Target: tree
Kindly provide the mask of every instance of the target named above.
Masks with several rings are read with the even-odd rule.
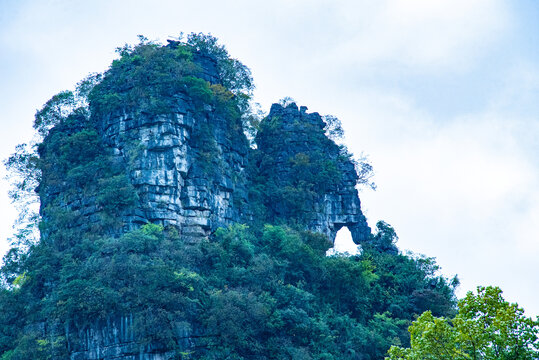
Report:
[[[539,320],[535,321],[524,316],[524,310],[516,304],[512,304],[504,300],[500,288],[496,287],[478,287],[477,294],[468,292],[465,298],[458,302],[459,313],[452,319],[434,317],[430,311],[425,312],[408,328],[411,335],[411,348],[393,347],[389,350],[389,360],[413,360],[417,359],[440,360],[450,359],[461,360],[530,360],[539,358]]]

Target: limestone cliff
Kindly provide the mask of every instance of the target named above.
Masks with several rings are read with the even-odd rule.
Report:
[[[176,227],[184,237],[194,240],[208,236],[219,227],[235,223],[292,221],[304,225],[307,229],[325,234],[332,240],[343,225],[349,228],[356,243],[368,240],[370,230],[362,213],[356,185],[358,176],[349,155],[326,136],[324,130],[325,124],[319,113],[308,113],[306,107],[273,105],[268,116],[262,121],[254,149],[250,149],[238,112],[231,112],[219,102],[197,98],[188,84],[165,96],[166,111],[150,111],[145,101],[119,104],[110,111],[93,111],[90,119],[76,115],[52,129],[40,148],[42,158],[52,163],[43,170],[42,182],[39,189],[44,219],[60,211],[68,211],[72,218],[67,222],[86,231],[105,226],[105,233],[119,234],[149,222]],[[209,87],[222,85],[214,58],[198,54],[194,59],[200,67],[198,77]],[[117,203],[115,211],[107,215],[110,221],[104,221],[105,197],[113,197]],[[117,187],[98,189],[110,181],[105,175],[116,177]],[[94,179],[94,183],[79,174],[85,166]],[[129,185],[137,193],[131,196],[121,194]],[[68,165],[58,165],[59,158],[74,158]],[[128,96],[120,92],[113,95],[121,98]],[[85,188],[100,190],[93,195]],[[69,147],[75,154],[63,154]],[[121,175],[125,177],[127,184],[122,183]],[[74,176],[78,181],[69,181]],[[262,187],[263,193],[256,193]]]
[[[103,232],[118,235],[148,222],[177,227],[185,238],[194,239],[207,236],[218,227],[245,221],[247,194],[245,169],[248,157],[249,145],[243,132],[239,113],[234,102],[226,103],[232,93],[222,86],[223,79],[218,73],[216,59],[195,51],[192,64],[195,76],[186,77],[190,82],[173,80],[174,90],[161,95],[162,88],[172,86],[165,81],[155,84],[151,78],[147,84],[121,85],[110,91],[107,84],[121,76],[111,71],[100,85],[104,93],[91,104],[92,116],[71,116],[51,130],[40,147],[40,155],[46,164],[39,189],[41,201],[41,213],[44,219],[43,236],[57,229],[53,220],[47,230],[48,219],[53,219],[58,211],[66,211],[71,217],[68,222],[71,227],[85,231],[99,229]],[[135,101],[118,102],[110,109],[104,110],[99,107],[102,96],[128,99],[134,87],[139,92],[145,91],[152,92],[150,100],[138,95]],[[120,184],[107,190],[101,189],[110,181],[106,175],[127,178],[127,184]],[[82,167],[85,171],[82,181],[69,181],[71,174],[79,172]],[[122,201],[120,192],[130,186],[136,193]],[[113,211],[108,213],[102,197],[112,197]],[[165,54],[175,51],[174,47],[169,46],[160,48]],[[65,157],[77,159],[59,164]],[[100,162],[92,169],[87,166],[92,162]],[[199,95],[196,91],[218,92]],[[83,144],[73,147],[74,140]],[[64,154],[68,150],[76,153]]]
[[[296,104],[292,103],[285,107],[273,103],[269,114],[262,124],[256,140],[258,146],[252,157],[253,165],[256,169],[253,181],[263,184],[271,189],[265,201],[270,213],[270,219],[274,220],[279,218],[294,219],[303,224],[310,230],[325,234],[333,241],[338,230],[344,226],[348,227],[356,244],[368,240],[370,233],[370,229],[362,212],[356,187],[358,176],[353,162],[344,148],[338,146],[326,136],[324,129],[326,125],[319,113],[309,113],[304,105],[299,110]]]
[[[187,92],[178,92],[173,95],[174,101],[170,112],[165,115],[147,113],[135,107],[124,109],[111,114],[105,114],[99,121],[99,129],[103,140],[126,165],[130,181],[137,191],[139,199],[136,210],[124,219],[131,227],[149,222],[177,226],[183,235],[188,237],[207,236],[212,230],[241,220],[244,211],[241,205],[246,201],[245,174],[248,146],[245,136],[236,120],[207,103],[197,106]],[[205,69],[206,79],[215,81],[218,77],[213,66]],[[207,58],[204,64],[215,65]]]
[[[21,204],[36,191],[40,199],[39,240],[34,242],[28,228],[21,229],[0,270],[0,359],[41,360],[304,359],[383,360],[390,346],[409,342],[408,324],[427,309],[435,316],[454,316],[454,284],[458,282],[435,276],[438,267],[432,260],[401,254],[395,245],[396,233],[390,225],[380,221],[373,236],[364,218],[356,186],[366,181],[364,163],[356,163],[347,149],[333,140],[342,130],[335,118],[314,113],[287,101],[272,105],[266,117],[255,115],[249,105],[253,88],[250,72],[210,35],[190,34],[185,41],[170,41],[166,47],[143,39],[139,45],[118,48],[119,56],[105,73],[86,78],[74,90],[57,93],[37,112],[34,126],[42,141],[35,147],[20,146],[6,164],[20,180],[12,195]],[[338,230],[348,226],[355,242],[364,245],[362,254],[353,257],[325,256]]]
[[[333,241],[338,230],[345,225],[351,230],[354,241],[359,244],[369,239],[370,230],[362,213],[356,185],[358,176],[350,156],[324,134],[325,123],[319,113],[308,113],[306,107],[273,105],[267,117],[262,120],[254,148],[249,146],[242,123],[242,110],[235,100],[238,96],[226,88],[226,81],[216,59],[210,55],[194,50],[188,64],[190,73],[172,81],[168,76],[156,82],[139,69],[141,60],[133,55],[129,63],[119,65],[106,73],[90,102],[91,114],[74,114],[51,130],[40,147],[40,155],[44,164],[39,190],[43,220],[42,233],[44,238],[54,233],[58,249],[63,249],[78,241],[81,232],[93,232],[116,236],[149,223],[175,228],[184,242],[195,242],[207,238],[220,227],[235,224],[285,223],[324,234]],[[107,320],[65,330],[71,359],[167,359],[172,355],[152,344],[142,346],[134,336],[130,318],[109,314]],[[177,43],[156,49],[162,58],[173,55],[176,62],[187,61],[178,52]],[[189,348],[190,326],[179,328],[178,338],[186,339],[183,348]],[[127,70],[143,76],[139,82],[125,83]],[[66,235],[57,233],[62,227]],[[179,66],[173,61],[172,70]]]

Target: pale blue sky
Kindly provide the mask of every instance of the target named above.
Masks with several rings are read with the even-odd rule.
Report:
[[[114,48],[128,42],[136,42],[137,33],[162,41],[181,32],[210,32],[224,43],[232,54],[252,69],[257,87],[256,98],[266,111],[271,103],[289,95],[313,111],[336,115],[343,121],[349,147],[356,153],[367,152],[375,167],[378,190],[361,192],[363,208],[372,227],[381,218],[394,226],[400,236],[399,247],[436,257],[448,276],[457,273],[462,280],[460,294],[479,285],[500,285],[509,300],[518,302],[531,314],[539,314],[539,144],[539,4],[535,1],[467,0],[438,1],[400,0],[374,1],[179,1],[57,0],[39,1],[1,0],[0,5],[0,117],[0,157],[6,158],[17,143],[31,140],[33,113],[52,95],[70,87],[90,72],[103,71],[115,56]],[[5,183],[0,188],[0,239],[8,238],[14,213],[6,195]]]

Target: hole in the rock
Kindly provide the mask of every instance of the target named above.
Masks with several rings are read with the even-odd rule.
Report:
[[[330,248],[326,253],[327,256],[338,255],[349,255],[347,256],[359,255],[361,252],[361,247],[353,242],[351,233],[349,229],[344,225],[337,233],[335,238],[334,247]]]

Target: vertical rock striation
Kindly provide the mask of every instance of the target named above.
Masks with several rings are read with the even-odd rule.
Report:
[[[104,140],[127,165],[129,177],[137,192],[140,200],[135,211],[126,218],[126,222],[132,227],[148,222],[173,225],[179,228],[184,236],[192,237],[205,236],[218,227],[227,225],[241,218],[242,207],[236,205],[244,203],[246,194],[244,178],[248,148],[248,143],[240,128],[235,129],[230,119],[214,110],[209,104],[197,110],[191,99],[185,94],[179,93],[175,95],[176,105],[171,114],[157,116],[132,110],[108,116],[102,120],[100,129]]]

